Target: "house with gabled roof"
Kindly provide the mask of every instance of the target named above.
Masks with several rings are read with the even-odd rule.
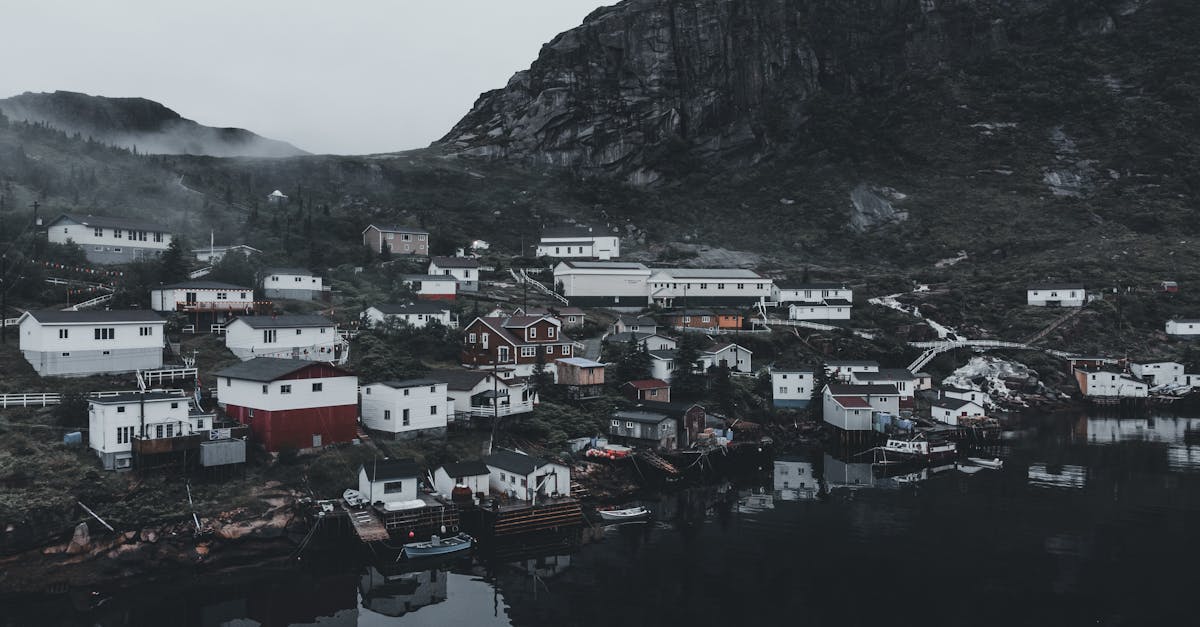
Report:
[[[643,379],[624,383],[621,387],[622,393],[631,400],[638,401],[671,402],[669,382],[658,379]]]
[[[445,275],[423,275],[407,274],[401,276],[401,281],[415,293],[418,299],[425,300],[456,301],[459,282],[453,277]]]
[[[935,420],[942,423],[957,426],[961,419],[986,416],[986,409],[979,403],[973,401],[947,397],[934,400],[931,404],[931,417]]]
[[[449,398],[446,382],[433,378],[424,377],[397,381],[393,380],[361,385],[361,420],[364,427],[374,434],[395,440],[401,440],[422,437],[443,437],[446,433],[448,421],[453,418],[454,404]]]
[[[433,471],[433,486],[436,493],[444,497],[449,498],[455,488],[460,486],[468,489],[473,496],[486,495],[489,491],[489,481],[491,474],[491,470],[483,461],[462,461],[444,463]]]
[[[130,310],[61,311],[55,310],[28,310],[18,318],[20,349],[24,357],[41,376],[84,376],[102,374],[114,374],[161,368],[163,359],[165,320],[153,311]]]
[[[899,368],[881,368],[877,371],[863,372],[851,372],[850,377],[850,383],[855,384],[877,385],[881,384],[895,386],[900,395],[900,403],[902,408],[913,408],[915,404],[915,395],[920,385],[920,377],[907,369]]]
[[[733,343],[719,343],[700,350],[695,368],[695,372],[706,372],[713,367],[726,367],[732,372],[753,373],[752,351]],[[661,380],[670,381],[674,373],[677,350],[650,350],[652,377]]]
[[[382,304],[368,307],[364,312],[365,323],[371,326],[378,326],[390,323],[402,323],[414,328],[423,328],[431,322],[436,322],[449,328],[456,328],[458,324],[457,318],[453,316],[451,310],[444,305],[432,302],[417,302],[404,304]]]
[[[773,300],[779,304],[802,303],[816,303],[823,302],[829,299],[849,302],[853,302],[853,291],[848,284],[840,282],[810,282],[790,280],[775,280],[774,285]]]
[[[824,421],[839,429],[846,431],[867,431],[873,428],[873,418],[876,411],[894,415],[898,414],[900,395],[894,385],[860,385],[829,383],[823,391],[823,417]]]
[[[345,364],[349,355],[349,344],[337,331],[336,323],[331,319],[317,315],[275,315],[271,316],[245,316],[234,319],[225,326],[225,346],[243,361],[259,357],[273,357]]]
[[[1097,368],[1075,367],[1074,374],[1081,392],[1085,397],[1096,398],[1144,398],[1149,396],[1149,384],[1118,368]]]
[[[648,303],[647,281],[652,271],[644,264],[632,262],[617,262],[568,260],[556,264],[553,271],[555,287],[573,306],[586,307],[603,307],[619,311],[641,311]]]
[[[810,369],[781,368],[771,367],[769,370],[771,378],[772,402],[774,407],[801,409],[808,407],[813,397],[813,387],[815,383],[815,373]]]
[[[427,374],[425,378],[445,382],[447,386],[447,395],[454,408],[454,419],[476,417],[485,418],[514,415],[532,412],[538,401],[536,393],[524,377],[514,377],[508,372],[499,371],[494,372],[490,369],[465,369],[461,370],[435,370]]]
[[[386,248],[395,255],[429,256],[429,232],[423,229],[405,226],[371,223],[362,233],[363,245],[379,255]]]
[[[489,484],[491,491],[507,495],[511,498],[535,502],[539,499],[570,496],[570,468],[556,462],[514,451],[501,449],[483,458],[483,462],[490,469]]]
[[[466,367],[484,367],[497,366],[510,369],[514,376],[531,376],[539,363],[544,364],[547,370],[557,377],[552,365],[555,360],[573,356],[574,341],[562,334],[562,323],[552,316],[512,316],[508,317],[478,317],[463,329],[464,343],[460,362]]]
[[[1032,306],[1065,307],[1082,307],[1086,302],[1086,292],[1083,284],[1075,283],[1040,283],[1027,286],[1027,305]]]
[[[591,259],[608,260],[620,256],[620,238],[616,235],[610,234],[591,226],[575,225],[544,229],[536,249],[536,256],[566,259]]]
[[[89,262],[99,264],[117,264],[152,258],[162,254],[169,246],[173,236],[165,227],[142,219],[72,214],[62,214],[46,225],[47,240],[52,243],[64,244],[70,241],[78,245],[84,252]]]
[[[419,465],[412,458],[374,460],[360,465],[358,489],[368,500],[372,504],[402,503],[418,500],[418,478],[421,474]]]
[[[604,342],[614,345],[627,345],[632,341],[635,346],[649,350],[675,350],[678,346],[678,341],[673,338],[653,333],[627,332],[623,333],[611,334],[604,338]]]
[[[676,420],[664,414],[641,409],[616,411],[612,416],[608,433],[610,440],[632,446],[639,446],[655,450],[676,450],[678,442],[678,424]]]
[[[620,315],[610,329],[610,334],[614,335],[628,333],[656,334],[659,330],[658,323],[654,318],[648,316]]]
[[[513,315],[536,316],[548,315],[559,319],[562,323],[564,328],[582,327],[585,321],[585,314],[584,310],[578,307],[565,306],[557,307],[534,307],[519,307],[515,310]]]
[[[320,276],[305,268],[293,267],[277,267],[265,269],[262,280],[262,286],[265,298],[274,299],[313,300],[326,300],[331,289],[323,284],[323,280]]]
[[[349,442],[357,437],[358,401],[358,378],[351,373],[326,363],[299,360],[259,357],[230,366],[215,373],[218,404],[230,418],[250,427],[256,441],[268,451],[315,448],[330,444]]]
[[[459,291],[478,292],[481,267],[479,259],[464,257],[433,257],[428,267],[428,275],[434,275],[451,276],[457,281]]]

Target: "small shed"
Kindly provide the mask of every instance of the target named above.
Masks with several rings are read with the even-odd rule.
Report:
[[[584,358],[574,357],[556,359],[557,379],[559,385],[567,386],[568,397],[575,399],[595,398],[602,395],[605,378],[605,367],[603,363]]]
[[[360,466],[358,490],[366,495],[371,503],[382,502],[386,503],[410,501],[418,499],[417,482],[419,468],[414,460],[407,458],[392,460],[377,460]]]

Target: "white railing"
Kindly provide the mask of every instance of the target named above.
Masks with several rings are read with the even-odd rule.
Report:
[[[98,305],[113,299],[114,295],[112,294],[106,294],[77,304],[64,309],[64,311],[78,311]]]
[[[60,404],[62,399],[61,394],[57,393],[23,393],[21,394],[0,394],[0,408],[40,406],[43,407]]]
[[[17,326],[19,322],[20,318],[7,318],[3,320],[3,326],[7,327],[10,326]]]
[[[525,283],[531,286],[536,290],[541,292],[554,298],[564,305],[569,305],[569,300],[538,281],[529,276],[525,269],[521,269],[519,276],[513,271],[514,278],[520,283]]]
[[[193,367],[182,368],[151,370],[139,370],[137,373],[137,378],[140,389],[144,390],[156,384],[160,384],[165,381],[174,381],[182,379],[186,379],[195,380],[199,369]]]
[[[192,271],[188,275],[190,279],[197,279],[206,276],[212,272],[212,266],[208,266]]]
[[[502,417],[518,414],[527,413],[533,411],[534,407],[532,402],[527,401],[510,404],[500,404],[498,413],[494,407],[489,405],[481,406],[472,406],[467,414],[477,417],[492,417],[498,415]]]

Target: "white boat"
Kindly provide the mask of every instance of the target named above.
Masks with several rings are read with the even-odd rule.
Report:
[[[997,458],[990,459],[973,457],[969,457],[968,460],[974,464],[981,467],[991,469],[999,469],[1003,467],[1003,462],[1001,459]]]
[[[969,475],[974,474],[983,470],[983,468],[978,466],[970,465],[959,465],[957,469],[961,472]]]
[[[958,453],[956,443],[948,440],[929,440],[924,433],[920,433],[908,439],[900,438],[889,438],[882,449],[884,453],[911,460],[915,459],[930,462],[955,459]]]
[[[651,511],[641,506],[636,507],[616,510],[598,510],[601,519],[605,521],[617,522],[639,520],[651,516]]]

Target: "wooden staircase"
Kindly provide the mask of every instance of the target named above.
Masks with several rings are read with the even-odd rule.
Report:
[[[669,475],[674,476],[682,474],[680,470],[674,465],[654,452],[646,451],[636,453],[636,457],[653,467]]]

